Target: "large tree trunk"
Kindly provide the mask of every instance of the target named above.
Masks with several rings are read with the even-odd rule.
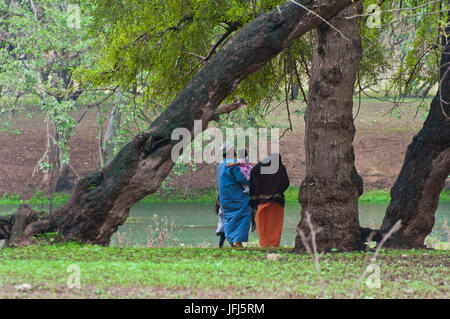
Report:
[[[387,209],[380,232],[387,233],[397,221],[401,220],[402,225],[400,230],[392,235],[386,243],[388,247],[404,248],[423,247],[425,238],[432,230],[434,223],[434,217],[438,204],[440,195],[450,171],[450,102],[450,88],[450,47],[448,39],[443,38],[443,53],[441,59],[440,76],[441,82],[437,94],[432,101],[429,114],[420,132],[414,137],[412,143],[408,146],[402,169],[391,191],[391,202]],[[450,34],[450,24],[446,29],[446,34]]]
[[[301,218],[295,243],[295,250],[303,250],[312,245],[307,214],[309,214],[314,228],[321,228],[316,237],[318,251],[329,251],[334,248],[340,251],[351,251],[362,247],[358,213],[358,199],[363,190],[362,179],[356,171],[353,143],[355,132],[353,120],[353,94],[357,71],[362,53],[358,19],[346,19],[345,17],[354,15],[361,11],[361,2],[343,10],[329,22],[348,38],[348,40],[325,24],[314,31],[315,40],[312,70],[309,85],[309,95],[305,118],[306,126],[305,142],[306,152],[306,176],[300,185],[299,200],[302,207]]]
[[[50,232],[57,232],[62,235],[64,241],[79,241],[85,243],[108,245],[112,234],[127,220],[130,207],[145,196],[156,191],[161,183],[169,173],[174,164],[171,158],[171,149],[176,142],[171,141],[171,133],[175,128],[184,127],[193,132],[194,120],[202,120],[202,129],[206,128],[209,121],[214,118],[216,108],[237,86],[241,81],[275,57],[295,39],[323,23],[316,14],[328,20],[342,9],[352,4],[352,0],[304,0],[299,2],[317,14],[312,13],[291,2],[286,3],[266,14],[260,16],[236,33],[217,54],[212,57],[205,67],[201,69],[160,116],[151,124],[148,130],[138,135],[122,149],[112,161],[98,172],[79,181],[75,188],[71,198],[65,205],[55,211],[52,218],[43,218],[26,226],[22,235],[18,237],[8,237],[8,244],[28,244],[35,233]],[[0,220],[0,226],[6,224]]]

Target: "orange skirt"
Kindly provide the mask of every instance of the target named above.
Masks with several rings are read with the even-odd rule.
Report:
[[[258,210],[255,217],[256,228],[259,235],[259,242],[261,247],[276,247],[280,245],[283,224],[284,216],[284,208],[281,204],[274,202],[270,202],[258,205]]]

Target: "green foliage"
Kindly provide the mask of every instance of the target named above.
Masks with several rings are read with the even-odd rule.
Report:
[[[139,131],[146,129],[151,121],[168,105],[175,95],[198,71],[207,60],[239,29],[258,15],[272,9],[283,1],[264,0],[260,1],[190,1],[189,4],[182,0],[158,1],[109,1],[87,0],[82,2],[87,14],[94,18],[91,33],[97,40],[97,53],[99,57],[93,66],[81,66],[76,69],[76,74],[79,81],[95,86],[121,87],[126,93],[126,102],[121,109],[122,113],[122,122],[115,143],[115,153]],[[280,68],[277,61],[268,64],[245,80],[239,87],[226,101],[233,101],[237,98],[244,98],[250,107],[237,114],[220,117],[220,125],[224,126],[265,124],[262,120],[265,114],[259,105],[269,94],[277,95],[279,90]],[[227,37],[219,40],[224,33]]]
[[[314,269],[314,264],[307,254],[292,254],[290,248],[267,249],[257,248],[234,249],[188,248],[128,248],[106,247],[69,243],[47,245],[43,244],[22,248],[7,248],[0,250],[0,279],[0,286],[5,295],[11,297],[11,287],[24,282],[40,288],[31,294],[35,296],[55,290],[72,296],[85,297],[97,297],[100,293],[106,297],[129,297],[130,292],[137,290],[136,283],[143,289],[136,291],[136,297],[151,296],[152,290],[164,287],[163,291],[172,297],[175,292],[184,293],[186,297],[201,296],[216,296],[225,290],[227,297],[250,298],[256,296],[276,298],[293,297],[315,298],[320,296],[322,290]],[[418,250],[382,250],[377,258],[382,271],[380,289],[369,289],[363,281],[357,288],[364,298],[432,298],[445,297],[447,292],[445,281],[447,269],[445,265],[448,258],[448,251]],[[355,284],[359,277],[366,269],[369,260],[374,253],[326,253],[321,259],[321,275],[327,287],[327,298],[350,298],[354,292]],[[67,267],[73,264],[79,265],[82,274],[81,281],[82,289],[67,289]],[[278,260],[269,260],[266,256],[270,253],[278,253]],[[235,279],[239,273],[239,280]]]
[[[40,234],[36,235],[35,238],[38,239],[44,240],[48,242],[48,243],[52,243],[56,241],[62,237],[62,235],[56,232],[46,232],[48,233]]]
[[[80,67],[77,71],[80,78],[95,85],[117,85],[135,92],[126,114],[117,145],[122,145],[133,136],[136,129],[141,130],[170,103],[176,94],[196,73],[212,54],[218,50],[224,43],[214,46],[223,34],[230,36],[257,16],[272,9],[284,1],[190,1],[188,5],[184,0],[158,1],[109,1],[85,0],[86,14],[93,16],[93,27],[90,32],[99,39],[97,48],[100,57],[92,67]],[[367,88],[379,87],[381,81],[385,79],[387,92],[396,95],[398,99],[424,88],[424,84],[436,82],[437,71],[436,66],[439,49],[431,50],[422,57],[425,47],[436,42],[438,29],[444,19],[443,15],[432,14],[438,3],[424,6],[418,1],[402,1],[402,10],[398,10],[398,3],[394,1],[383,2],[382,8],[382,23],[380,27],[369,27],[366,16],[360,19],[363,54],[356,86],[360,86],[367,95]],[[303,91],[307,93],[308,76],[312,62],[313,38],[309,33],[293,43],[275,59],[243,81],[225,101],[245,98],[249,107],[218,118],[220,127],[242,126],[271,126],[264,119],[273,109],[268,106],[272,100],[284,101],[294,85],[300,85]],[[366,10],[370,4],[379,4],[376,0],[363,1]],[[142,112],[148,115],[145,120],[137,115]],[[409,10],[418,5],[419,9]],[[411,26],[418,27],[418,32]]]
[[[450,202],[450,190],[443,190],[440,195],[439,200],[439,201],[446,202]]]
[[[0,113],[29,112],[24,107],[25,98],[33,97],[44,113],[47,121],[52,122],[56,128],[53,141],[62,154],[61,161],[67,163],[69,159],[67,141],[74,133],[74,129],[78,122],[73,119],[72,114],[76,107],[75,102],[83,92],[73,77],[73,69],[81,65],[89,66],[93,58],[90,48],[95,39],[89,38],[88,33],[91,17],[69,9],[70,4],[65,1],[57,1],[41,0],[36,2],[30,1],[0,1],[0,27],[2,38],[0,45],[0,95],[4,101],[10,101],[1,106]],[[14,118],[12,114],[10,119],[4,116],[0,117],[0,129],[6,129],[14,133]],[[95,100],[97,93],[90,94],[91,100]],[[73,23],[71,19],[80,24],[80,28]],[[49,164],[44,170],[53,169]],[[85,8],[78,6],[82,13]]]
[[[380,81],[380,78],[386,75],[397,61],[390,59],[389,53],[392,49],[386,45],[382,40],[384,33],[382,28],[374,28],[368,26],[366,19],[360,19],[360,26],[361,40],[363,51],[363,53],[358,72],[358,79],[356,85],[357,88],[361,87],[372,86]],[[373,1],[364,1],[364,7],[367,8]]]
[[[213,1],[190,1],[189,4],[181,0],[157,1],[100,1],[92,0],[84,2],[92,4],[92,14],[95,18],[92,32],[99,36],[99,48],[102,48],[102,57],[93,68],[84,70],[83,75],[97,83],[118,83],[124,87],[130,87],[130,83],[138,82],[142,76],[145,87],[141,91],[151,100],[170,101],[175,93],[183,87],[201,65],[201,57],[207,57],[210,50],[220,36],[226,31],[239,29],[259,13],[267,11],[282,1]]]
[[[70,114],[75,108],[75,101],[64,101],[58,102],[57,100],[51,99],[48,104],[42,103],[42,110],[46,115],[47,119],[53,122],[56,128],[58,135],[58,139],[55,140],[56,145],[62,154],[62,163],[69,163],[69,149],[67,143],[68,139],[75,134],[75,129],[78,123]],[[47,171],[49,169],[46,167]]]
[[[400,98],[420,93],[418,90],[428,83],[439,83],[439,64],[442,47],[441,39],[447,18],[445,13],[448,9],[448,3],[444,1],[440,2],[430,2],[424,5],[423,1],[417,0],[409,0],[401,2],[391,1],[384,2],[382,9],[384,11],[383,16],[383,27],[385,41],[391,50],[386,53],[391,54],[390,61],[395,66],[391,81],[392,85],[391,89],[393,94]]]
[[[182,175],[190,172],[189,168],[190,168],[194,171],[196,170],[196,166],[195,163],[192,163],[192,165],[190,165],[181,161],[176,163],[175,164],[172,170],[177,176],[181,176]]]
[[[259,104],[255,104],[257,105],[247,107],[243,109],[239,109],[227,114],[220,115],[218,125],[224,131],[221,133],[225,134],[226,128],[232,128],[237,127],[245,129],[259,127],[271,127],[272,125],[266,119],[266,115],[263,108]]]

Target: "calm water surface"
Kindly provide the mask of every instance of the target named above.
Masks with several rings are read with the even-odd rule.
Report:
[[[138,203],[130,210],[130,216],[125,224],[119,227],[118,232],[112,237],[112,245],[119,244],[119,237],[121,243],[128,243],[134,245],[146,245],[149,238],[148,228],[155,225],[155,214],[159,221],[165,220],[174,225],[172,235],[178,238],[179,242],[187,246],[217,246],[218,238],[215,233],[218,219],[214,211],[214,203],[164,203],[146,204]],[[295,230],[300,218],[300,205],[296,203],[287,203],[285,209],[284,223],[281,246],[294,246]],[[359,203],[360,225],[379,227],[384,216],[387,204],[379,204]],[[436,215],[436,220],[432,235],[445,240],[442,224],[445,217],[450,223],[450,203],[440,203]],[[0,207],[0,216],[14,210],[16,206],[5,205]],[[258,236],[255,230],[249,237],[250,242],[258,243]],[[33,208],[40,209],[42,205],[37,205]]]

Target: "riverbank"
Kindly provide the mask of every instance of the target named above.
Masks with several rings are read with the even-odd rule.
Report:
[[[139,203],[215,203],[217,194],[215,189],[209,189],[211,190],[193,191],[189,194],[184,194],[180,193],[175,190],[167,191],[158,191],[157,193],[149,195],[142,199]],[[20,195],[16,194],[11,194],[5,193],[0,196],[0,205],[40,204],[45,204],[50,202],[49,196],[45,196],[41,191],[36,190],[35,195],[30,199],[26,200],[22,199]],[[372,190],[365,193],[359,198],[359,202],[366,203],[390,203],[390,190]],[[295,186],[291,186],[285,193],[285,198],[287,203],[298,203],[298,193],[299,189]],[[66,193],[54,193],[52,196],[52,202],[55,204],[63,204],[70,198],[70,194]],[[440,196],[440,202],[450,202],[450,190],[444,190]]]
[[[422,107],[417,115],[419,101],[408,100],[402,106],[402,110],[395,116],[388,115],[392,109],[392,104],[374,99],[363,99],[361,106],[355,102],[355,111],[358,115],[355,120],[356,132],[354,143],[356,160],[355,165],[364,182],[364,190],[383,189],[390,189],[397,178],[403,163],[406,149],[423,125],[423,116],[428,109]],[[48,189],[48,181],[41,171],[36,171],[36,166],[46,150],[47,140],[47,132],[44,115],[33,103],[26,106],[27,114],[16,114],[14,128],[18,130],[17,134],[11,135],[6,131],[0,133],[0,197],[5,193],[20,195],[23,200],[32,198],[36,189],[44,190]],[[100,167],[98,144],[99,129],[97,112],[88,112],[75,130],[75,135],[69,139],[70,168],[68,178],[73,186],[78,178],[82,178],[96,172]],[[288,130],[280,141],[280,151],[292,185],[299,186],[306,174],[306,159],[304,143],[305,136],[304,107],[299,101],[291,101],[292,131]],[[183,173],[172,171],[163,186],[186,193],[193,189],[214,189],[217,185],[217,164],[197,163],[183,168]],[[271,113],[265,120],[269,123],[284,130],[290,125],[285,113],[280,109]],[[72,114],[76,120],[83,114],[81,109]],[[450,179],[446,187],[450,187]],[[103,125],[104,131],[108,125]],[[54,129],[51,124],[50,131]]]
[[[197,248],[123,248],[72,244],[44,245],[21,248],[7,248],[0,250],[0,298],[314,298],[324,296],[328,298],[350,298],[355,296],[362,298],[449,298],[448,269],[450,265],[447,251],[431,250],[381,250],[376,262],[380,270],[380,286],[369,288],[364,278],[358,285],[358,278],[363,274],[373,253],[337,253],[325,254],[320,260],[320,274],[323,284],[319,281],[312,259],[306,254],[292,254],[288,248],[274,249],[248,248],[239,250],[227,248],[221,249]],[[77,285],[77,271],[80,275],[80,288],[69,288],[67,284]]]

